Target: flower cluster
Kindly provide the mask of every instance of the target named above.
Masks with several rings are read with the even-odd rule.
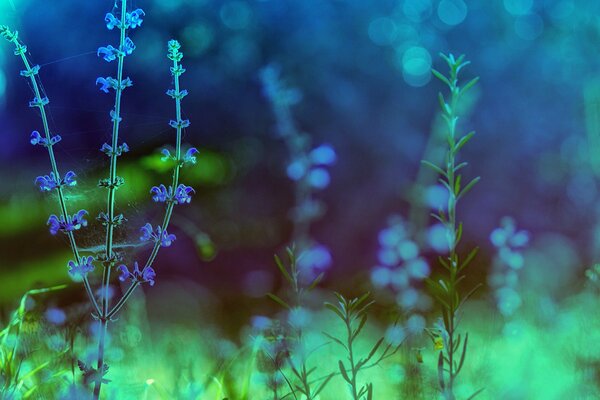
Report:
[[[41,145],[46,147],[54,145],[61,141],[61,136],[59,135],[55,135],[50,137],[50,141],[49,142],[46,138],[42,137],[38,131],[33,131],[30,137],[30,143],[33,145]]]
[[[490,236],[490,240],[496,249],[496,255],[493,262],[492,268],[492,272],[489,277],[489,284],[494,290],[495,298],[497,307],[500,313],[506,317],[512,316],[522,303],[521,297],[518,291],[519,276],[518,271],[524,267],[524,259],[522,253],[523,248],[527,245],[530,239],[528,232],[521,230],[517,230],[514,219],[505,216],[501,221],[499,227],[492,231]]]
[[[76,174],[72,171],[68,171],[62,179],[57,179],[53,171],[49,175],[39,176],[35,179],[35,184],[38,185],[41,191],[50,191],[60,186],[75,186],[77,183],[76,178]]]
[[[313,149],[306,155],[300,155],[289,163],[286,171],[289,178],[295,181],[300,181],[304,180],[314,189],[324,189],[330,184],[330,176],[328,170],[324,167],[329,166],[335,163],[337,157],[334,149],[329,144],[324,144]]]
[[[62,231],[63,233],[67,233],[81,228],[87,226],[87,221],[85,217],[88,213],[87,211],[82,209],[75,214],[71,216],[67,216],[65,221],[65,217],[61,215],[60,217],[53,214],[48,218],[47,224],[50,228],[49,229],[51,234],[54,235],[58,233],[58,231]]]
[[[72,260],[68,262],[69,274],[74,278],[80,278],[84,277],[88,273],[94,270],[93,260],[95,259],[91,256],[86,257],[82,257],[79,262],[72,261]]]
[[[105,61],[110,62],[114,60],[118,57],[123,57],[132,54],[136,47],[132,40],[128,36],[123,45],[118,49],[110,45],[103,47],[99,47],[97,51],[97,55],[103,57]]]
[[[320,274],[328,269],[332,264],[332,258],[330,250],[324,245],[317,243],[313,243],[300,253],[297,260],[297,264],[300,280],[305,283],[310,283]]]
[[[116,269],[120,272],[119,279],[122,283],[128,279],[129,279],[133,282],[144,283],[148,283],[152,286],[154,286],[156,275],[155,270],[151,267],[147,267],[140,271],[137,261],[133,263],[134,265],[133,271],[129,271],[126,265],[121,265]]]
[[[101,146],[100,151],[104,153],[109,157],[113,155],[119,156],[123,154],[124,153],[129,152],[129,146],[125,142],[120,145],[117,146],[115,150],[113,150],[112,146],[106,143],[105,143]]]
[[[142,17],[145,16],[145,12],[139,8],[129,13],[126,13],[125,20],[125,29],[129,28],[134,29],[137,27],[141,26],[143,21]],[[107,13],[105,17],[106,26],[110,30],[114,29],[115,27],[121,29],[121,21],[117,18],[111,13]]]
[[[124,90],[125,88],[133,86],[133,83],[129,77],[125,78],[126,79],[121,80],[120,85],[117,79],[110,77],[98,77],[96,80],[96,85],[101,84],[100,90],[106,93],[109,93],[109,88],[112,88],[114,90]]]
[[[162,183],[161,185],[152,187],[150,191],[152,193],[152,197],[155,202],[172,202],[176,204],[183,204],[191,202],[191,193],[195,192],[192,187],[180,184],[174,191],[172,185],[167,188]]]
[[[423,283],[430,275],[430,267],[426,260],[422,257],[420,248],[412,239],[411,230],[403,219],[399,216],[393,216],[389,219],[387,227],[380,231],[378,237],[379,246],[378,257],[379,264],[372,269],[371,276],[372,283],[377,287],[391,290],[395,295],[395,300],[399,308],[406,316],[406,329],[409,333],[418,334],[425,328],[425,318],[421,315],[431,307],[431,299],[422,290]],[[400,326],[394,326],[394,332],[404,334]],[[390,340],[390,333],[387,338],[392,344],[396,340]]]
[[[167,149],[160,150],[163,156],[160,161],[174,161],[182,164],[180,165],[189,164],[195,164],[197,160],[195,155],[200,152],[194,147],[190,147],[192,148],[188,149],[181,160],[177,160],[176,156],[171,154],[171,152]]]
[[[140,238],[141,241],[151,241],[156,243],[160,242],[161,246],[165,247],[169,247],[176,238],[175,234],[170,234],[159,225],[154,230],[150,223],[146,223],[141,229],[142,235]]]

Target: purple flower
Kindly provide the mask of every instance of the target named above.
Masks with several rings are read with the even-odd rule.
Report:
[[[104,153],[108,156],[112,156],[113,154],[117,156],[119,156],[129,151],[129,149],[128,145],[124,142],[122,144],[117,146],[116,150],[114,152],[112,146],[106,143],[104,143],[100,149],[100,151]]]
[[[186,128],[190,126],[190,121],[186,119],[187,120],[177,120],[179,121],[170,120],[169,125],[172,127],[177,129]]]
[[[168,202],[172,201],[176,204],[182,204],[191,202],[191,193],[195,192],[193,188],[184,184],[180,184],[174,192],[173,189],[170,185],[168,188],[163,184],[152,187],[150,191],[153,195],[152,197],[155,202]]]
[[[155,202],[165,202],[171,198],[171,196],[170,192],[172,192],[172,189],[168,191],[164,184],[160,184],[160,186],[156,186],[152,187],[150,191],[153,195],[152,197]]]
[[[330,181],[330,177],[329,173],[326,169],[322,168],[315,168],[310,171],[308,178],[308,182],[310,186],[316,189],[324,189],[329,185]]]
[[[187,94],[188,96],[188,91],[185,89],[181,90],[178,92],[177,93],[174,89],[170,89],[165,93],[174,99],[179,99],[179,100],[183,99]]]
[[[111,88],[115,89],[117,84],[117,82],[114,78],[110,77],[102,78],[104,77],[98,77],[96,80],[96,85],[101,84],[100,90],[106,93],[109,93],[109,88]]]
[[[74,261],[68,261],[69,273],[73,278],[79,277],[84,277],[88,273],[94,270],[93,260],[95,259],[91,256],[86,257],[82,257],[78,264]]]
[[[105,47],[99,47],[97,51],[97,55],[103,57],[105,61],[110,62],[116,59],[117,56],[119,51],[111,45],[109,45]]]
[[[33,100],[29,102],[29,107],[33,108],[36,107],[40,107],[40,108],[50,103],[47,97],[42,97],[44,98],[39,99],[36,97],[35,96]]]
[[[147,267],[140,271],[137,261],[134,264],[134,268],[132,272],[129,271],[126,265],[120,265],[117,269],[120,273],[119,280],[123,282],[129,278],[134,282],[144,283],[147,282],[152,286],[153,286],[155,282],[156,274],[152,267]]]
[[[35,179],[35,184],[39,185],[40,191],[50,191],[56,188],[59,184],[56,180],[55,176],[53,172],[49,173],[51,175],[39,176]]]
[[[39,185],[41,191],[50,191],[54,189],[59,186],[75,186],[77,182],[76,179],[76,174],[72,171],[68,171],[60,182],[57,182],[56,178],[53,172],[50,173],[50,175],[42,176],[38,176],[35,180],[35,184]]]
[[[175,191],[175,193],[173,197],[176,204],[181,204],[188,203],[188,205],[191,201],[191,193],[195,193],[195,191],[192,187],[184,185],[185,184],[180,184]]]
[[[140,238],[141,241],[147,241],[160,242],[163,247],[169,247],[176,238],[175,234],[169,234],[165,229],[164,232],[161,226],[157,226],[155,231],[150,223],[146,223],[141,229],[142,235]]]
[[[107,28],[110,30],[114,29],[115,27],[120,28],[120,21],[111,13],[107,13],[105,17],[105,20]]]
[[[130,13],[126,13],[126,27],[130,27],[130,28],[134,29],[137,27],[141,26],[142,22],[143,22],[142,17],[146,14],[143,10],[138,8]]]
[[[184,163],[189,163],[194,164],[196,163],[196,159],[195,154],[199,153],[199,152],[195,147],[191,147],[185,154],[183,160]]]
[[[71,216],[67,216],[66,221],[63,215],[59,217],[53,214],[49,218],[46,225],[49,225],[50,233],[54,236],[59,230],[65,233],[72,231],[78,230],[82,227],[87,226],[87,220],[85,220],[85,216],[89,213],[85,210],[81,210],[75,214]]]
[[[134,51],[136,47],[132,40],[128,37],[127,37],[124,44],[123,43],[123,48],[121,49],[125,54],[126,55],[131,55],[133,51]]]
[[[335,151],[329,144],[324,144],[316,148],[311,151],[309,156],[314,165],[331,165],[336,162],[337,157]]]

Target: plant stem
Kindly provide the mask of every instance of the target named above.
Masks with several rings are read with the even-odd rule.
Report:
[[[47,148],[51,166],[51,170],[55,177],[57,182],[62,181],[60,176],[51,141],[51,135],[44,103],[38,105],[43,126],[45,138],[48,144]],[[19,52],[21,59],[28,74],[35,97],[39,100],[42,98],[38,83],[32,71],[31,65],[24,52]],[[66,220],[69,215],[62,186],[59,184],[56,188],[58,195],[60,210],[62,217]],[[67,235],[73,255],[77,264],[79,264],[81,259],[73,231],[65,231]],[[84,275],[83,280],[87,295],[96,313],[100,315],[100,309],[91,289],[86,275]],[[16,34],[10,40],[18,50],[23,46],[19,41]]]
[[[176,135],[176,149],[175,154],[176,164],[174,167],[172,181],[172,187],[174,191],[179,184],[180,171],[182,164],[181,146],[182,138],[182,127],[178,124]],[[119,301],[107,315],[110,320],[124,305],[132,295],[139,284],[140,283],[134,281]],[[152,251],[142,270],[142,275],[147,268],[151,267],[156,258],[161,247],[161,240],[157,240],[154,244]],[[175,203],[171,200],[167,205],[165,213],[161,227],[163,231],[167,230],[171,219]],[[181,122],[181,98],[175,97],[176,113],[176,120]],[[174,74],[174,79],[175,93],[180,93],[180,87],[179,74]],[[179,67],[179,62],[173,59],[173,68],[176,72]]]
[[[98,348],[97,374],[93,394],[93,400],[99,399],[104,371],[104,358],[105,340],[108,322],[109,301],[108,296],[111,269],[114,265],[113,243],[114,229],[115,205],[117,173],[117,151],[112,151],[110,159],[108,195],[107,198],[107,208],[108,220],[106,238],[106,251],[102,282],[102,311],[100,317],[100,330]],[[117,149],[118,144],[120,121],[122,86],[124,57],[125,57],[124,47],[126,35],[126,0],[121,0],[121,7],[120,32],[120,39],[118,59],[117,84],[115,98],[115,103],[113,120],[112,143],[112,150]]]

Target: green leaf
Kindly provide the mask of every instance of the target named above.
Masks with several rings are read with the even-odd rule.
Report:
[[[313,280],[307,290],[310,291],[314,289],[322,280],[324,276],[324,272],[322,272]]]
[[[475,392],[470,396],[465,400],[471,400],[473,399],[485,389],[486,388],[482,388],[480,389]]]
[[[480,177],[476,177],[463,188],[462,192],[458,195],[458,199],[462,198],[462,197],[472,189],[472,187],[480,181]]]
[[[460,139],[456,145],[455,150],[455,152],[457,152],[475,135],[475,131],[471,131]]]
[[[271,299],[276,302],[283,307],[289,310],[291,309],[291,306],[286,303],[286,302],[276,295],[271,293],[267,293],[267,296]]]
[[[475,247],[462,262],[459,269],[458,268],[458,272],[462,271],[466,266],[468,266],[477,254],[479,249],[479,247]]]
[[[341,346],[347,350],[348,350],[348,347],[339,339],[334,336],[329,334],[325,332],[323,332],[324,335],[330,339],[334,341]]]
[[[354,339],[358,336],[365,325],[368,317],[366,314],[362,316],[358,326],[352,335],[353,340]]]
[[[336,374],[331,374],[327,376],[321,384],[314,392],[314,397],[316,397],[325,387],[333,377]]]
[[[340,359],[338,362],[339,369],[342,376],[349,384],[351,381],[348,376],[346,370],[342,361]]]
[[[437,173],[445,177],[447,176],[445,171],[444,171],[439,167],[432,163],[426,160],[421,160],[421,163],[426,166],[427,166]]]
[[[443,364],[444,366],[443,351],[440,351],[438,359],[438,380],[441,390],[444,391],[445,389],[445,385],[443,373],[444,371]]]
[[[479,77],[476,77],[472,79],[472,80],[465,84],[461,90],[461,95],[468,91],[470,89],[478,83],[479,79]]]
[[[463,344],[463,347],[459,363],[455,373],[455,375],[458,375],[464,364],[464,359],[465,361],[467,347],[468,341],[468,332],[467,334],[466,332],[465,337]]]
[[[292,278],[289,274],[278,255],[274,255],[274,259],[277,266],[280,271],[286,280],[291,284],[293,284],[293,282]]]
[[[363,365],[367,363],[375,354],[382,343],[384,339],[383,337],[379,339],[373,347],[368,355],[364,360]]]
[[[431,71],[433,75],[439,79],[447,85],[450,86],[450,82],[449,81],[443,74],[438,71],[434,69],[431,70]]]
[[[340,319],[341,319],[344,321],[346,320],[346,316],[344,314],[339,308],[332,304],[325,301],[324,306],[327,308],[331,311],[338,315]]]

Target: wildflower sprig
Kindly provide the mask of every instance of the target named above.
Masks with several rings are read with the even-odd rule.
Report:
[[[429,280],[434,294],[442,309],[442,322],[435,329],[427,331],[434,341],[435,348],[440,350],[438,361],[438,381],[443,397],[448,400],[454,400],[454,382],[464,365],[468,342],[468,332],[462,336],[457,330],[462,312],[462,307],[468,299],[481,285],[475,287],[462,296],[459,285],[465,278],[463,271],[477,254],[478,248],[472,249],[464,259],[458,255],[457,247],[463,235],[463,224],[457,220],[456,211],[458,203],[473,187],[481,179],[477,176],[464,186],[459,171],[467,166],[466,162],[457,163],[458,152],[468,143],[475,133],[460,134],[458,128],[458,107],[461,97],[478,82],[478,78],[474,78],[463,86],[459,86],[458,76],[461,70],[470,63],[462,56],[456,58],[451,54],[447,56],[441,55],[449,67],[449,75],[446,76],[436,70],[432,71],[435,76],[448,86],[451,95],[447,101],[441,93],[438,97],[446,129],[447,149],[445,166],[441,168],[427,161],[421,161],[441,175],[439,182],[448,190],[448,200],[447,211],[440,210],[432,216],[445,226],[448,245],[448,255],[438,259],[448,274],[437,281]],[[472,395],[471,398],[477,395],[482,389]]]
[[[275,263],[291,290],[291,296],[287,301],[272,293],[267,296],[287,310],[289,323],[282,327],[282,331],[286,334],[286,338],[292,341],[298,351],[297,357],[289,357],[287,363],[293,375],[293,379],[288,379],[282,368],[281,363],[274,363],[293,393],[298,392],[302,394],[306,400],[314,400],[334,376],[333,372],[319,379],[313,380],[313,374],[318,370],[314,368],[309,368],[307,362],[307,354],[311,353],[305,349],[304,330],[310,317],[309,311],[305,308],[304,299],[322,280],[324,273],[320,274],[307,285],[303,285],[297,259],[294,248],[287,247],[286,251],[287,263],[283,262],[279,256],[274,255]]]
[[[337,304],[326,302],[325,306],[344,322],[346,336],[344,341],[333,335],[326,333],[324,334],[339,345],[347,352],[347,363],[338,359],[338,367],[341,375],[348,385],[350,390],[352,400],[373,400],[373,386],[370,382],[363,385],[359,385],[358,378],[360,371],[364,369],[378,364],[382,361],[392,356],[399,348],[399,344],[395,346],[389,344],[382,348],[384,338],[379,338],[366,356],[359,356],[355,350],[355,344],[358,337],[365,326],[367,321],[369,308],[374,304],[374,301],[367,301],[370,295],[368,292],[357,298],[348,299],[342,295],[336,292]],[[383,351],[378,351],[381,347]]]
[[[61,230],[67,235],[74,260],[70,262],[74,265],[81,265],[88,261],[82,258],[75,238],[74,231],[88,224],[83,217],[88,211],[82,210],[74,215],[69,215],[66,199],[62,189],[66,186],[72,186],[76,183],[74,173],[70,170],[63,178],[59,172],[53,148],[61,139],[59,135],[51,133],[45,106],[50,102],[47,97],[42,95],[39,80],[40,67],[36,65],[32,66],[26,55],[28,47],[19,40],[17,31],[12,31],[6,26],[0,26],[0,35],[15,46],[14,54],[20,58],[25,68],[20,75],[28,78],[34,94],[34,99],[29,105],[38,108],[43,127],[43,135],[36,130],[31,133],[30,140],[31,145],[40,145],[46,147],[51,165],[51,171],[49,175],[36,178],[36,182],[42,191],[56,190],[60,211],[59,215],[51,215],[48,221],[52,235]],[[96,313],[100,315],[100,308],[85,273],[82,280],[87,294]]]
[[[140,284],[147,282],[153,285],[156,275],[152,266],[161,247],[169,247],[176,239],[175,235],[167,232],[174,206],[178,204],[185,204],[190,203],[194,189],[179,182],[180,170],[186,162],[195,163],[196,159],[194,155],[199,151],[192,147],[183,156],[182,151],[182,137],[184,125],[180,124],[174,127],[176,131],[175,153],[171,154],[167,149],[163,150],[164,157],[174,161],[172,182],[168,189],[163,183],[150,189],[154,201],[166,203],[166,208],[162,223],[154,228],[149,222],[141,228],[141,241],[148,241],[154,244],[150,256],[141,269],[135,262],[133,272],[124,273],[126,266],[121,266],[121,277],[129,277],[132,283],[114,307],[108,312],[108,317],[112,318],[124,305]],[[174,80],[175,92],[180,94],[180,77],[183,72],[179,73],[178,71],[184,70],[179,63],[183,57],[178,40],[170,40],[168,44],[168,57],[173,63],[171,70]],[[182,121],[181,102],[182,97],[174,97],[176,117],[177,121]],[[189,126],[188,120],[185,126]]]
[[[299,263],[306,278],[310,280],[331,265],[331,255],[328,249],[314,240],[310,234],[310,228],[313,222],[324,214],[324,205],[314,194],[330,185],[330,175],[328,169],[337,161],[337,154],[331,145],[323,144],[313,148],[309,134],[300,131],[296,124],[292,115],[292,107],[298,103],[303,98],[299,89],[287,87],[281,78],[281,72],[279,66],[269,65],[261,70],[260,76],[264,94],[269,101],[276,120],[276,130],[278,135],[284,142],[289,155],[286,171],[288,177],[294,184],[294,205],[290,215],[293,226],[291,241],[298,248]]]
[[[106,371],[108,366],[104,363],[105,341],[108,323],[110,319],[109,312],[109,290],[111,270],[121,257],[114,250],[114,229],[125,221],[124,217],[116,215],[116,190],[125,183],[122,177],[117,176],[117,159],[124,152],[130,150],[126,144],[119,145],[119,138],[121,118],[121,98],[124,89],[132,85],[131,79],[123,79],[124,60],[125,56],[132,54],[135,48],[133,41],[127,36],[128,22],[127,4],[126,0],[121,0],[120,5],[120,19],[118,24],[111,24],[107,20],[107,28],[112,29],[117,25],[119,29],[119,45],[118,50],[111,45],[98,48],[97,56],[102,56],[106,62],[117,60],[117,78],[99,78],[95,81],[102,84],[101,90],[108,93],[108,86],[112,87],[115,92],[114,108],[109,112],[112,125],[112,139],[110,145],[104,144],[100,150],[109,156],[109,177],[99,181],[99,186],[107,189],[107,201],[106,210],[97,217],[103,221],[106,228],[105,251],[102,258],[103,262],[102,289],[102,299],[101,312],[98,317],[100,324],[98,348],[98,358],[96,371]],[[103,374],[98,374],[94,385],[93,398],[98,399],[100,394]]]

